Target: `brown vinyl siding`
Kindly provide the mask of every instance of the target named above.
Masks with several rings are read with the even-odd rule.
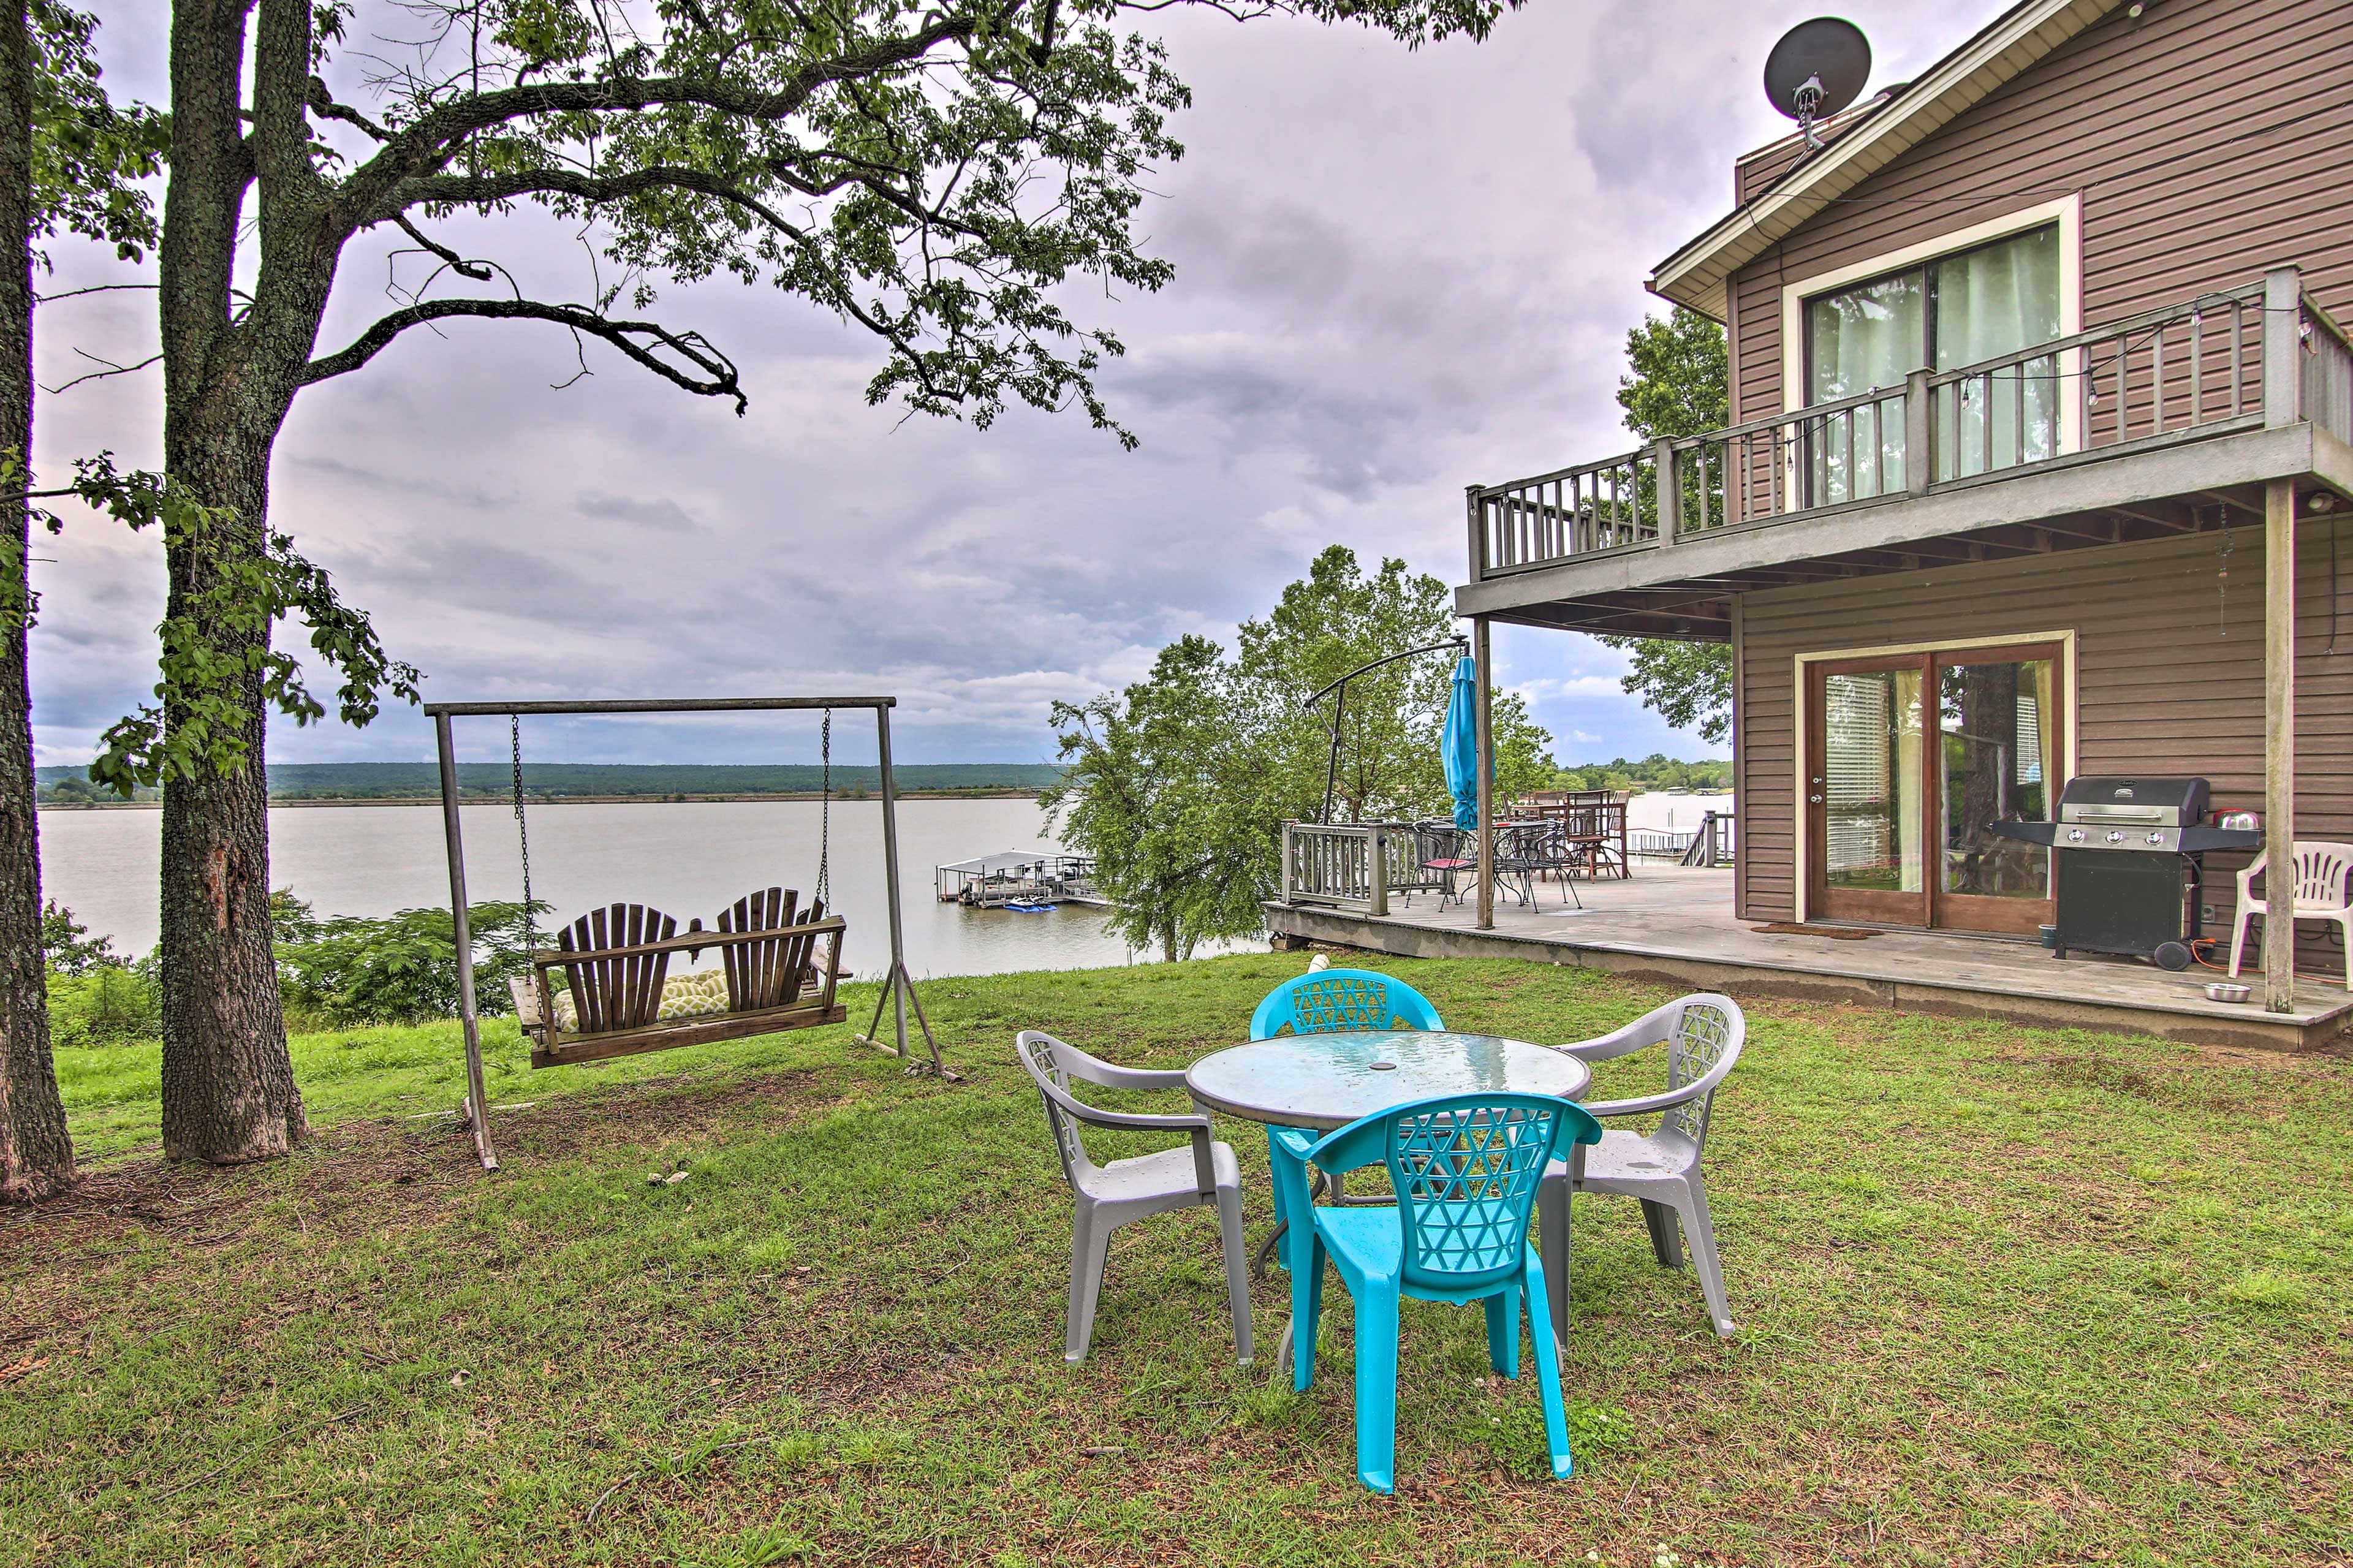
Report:
[[[1795,914],[1795,661],[1798,654],[1938,642],[2076,633],[2076,770],[2086,773],[2196,773],[2211,780],[2219,806],[2263,807],[2263,528],[2253,522],[2231,531],[2227,600],[2220,578],[2221,536],[2214,533],[1750,594],[1741,600],[1738,910],[1751,920],[1790,920]],[[2353,518],[2339,515],[2300,522],[2297,651],[2297,837],[2353,840]],[[2216,906],[2227,939],[2237,872],[2249,856],[2210,857],[2205,902]],[[2316,926],[2306,932],[2305,967],[2342,974],[2342,954]]]
[[[2119,13],[2081,35],[1873,175],[1733,279],[1726,306],[1734,336],[1734,423],[1782,411],[1782,286],[2074,193],[2082,195],[2083,321],[2085,327],[2254,279],[2267,267],[2295,263],[2324,306],[2341,319],[2353,315],[2353,222],[2346,221],[2353,183],[2353,6],[2343,0],[2165,0],[2136,22]],[[1745,185],[1765,163],[1754,153],[1736,169]]]

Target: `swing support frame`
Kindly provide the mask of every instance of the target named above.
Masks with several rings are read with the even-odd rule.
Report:
[[[908,1017],[911,1007],[931,1058],[923,1069],[944,1076],[936,1040],[931,1032],[904,961],[890,715],[897,699],[887,695],[642,700],[572,700],[426,704],[424,711],[434,722],[444,828],[449,873],[460,1010],[467,1068],[466,1097],[459,1109],[484,1171],[500,1168],[490,1128],[473,972],[453,720],[478,717],[503,718],[849,710],[871,710],[876,721],[891,962],[871,1024],[861,1040],[903,1058],[909,1057]],[[894,1043],[887,1044],[876,1037],[886,1002],[893,1014]]]

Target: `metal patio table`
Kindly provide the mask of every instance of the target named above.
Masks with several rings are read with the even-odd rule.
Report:
[[[1190,1097],[1209,1109],[1250,1121],[1326,1132],[1392,1106],[1433,1096],[1493,1092],[1535,1093],[1575,1100],[1590,1084],[1589,1066],[1555,1047],[1514,1039],[1460,1032],[1381,1029],[1334,1031],[1256,1041],[1212,1053],[1194,1063],[1186,1074]],[[1274,1363],[1279,1373],[1289,1365],[1293,1333],[1287,1323]],[[1282,1233],[1279,1229],[1261,1250],[1270,1250]]]

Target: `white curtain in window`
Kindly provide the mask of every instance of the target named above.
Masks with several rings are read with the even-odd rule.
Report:
[[[1935,369],[1956,370],[2060,337],[2058,230],[2053,225],[1934,263],[1931,269],[1936,314]],[[1947,403],[1944,479],[2051,457],[2057,450],[2058,366],[2055,358],[2032,361],[1996,372],[1990,379],[1965,382]]]
[[[1874,390],[1901,387],[1909,373],[1924,362],[1926,342],[1924,274],[1914,270],[1809,300],[1807,308],[1810,340],[1808,405],[1831,402]],[[1901,403],[1893,401],[1830,416],[1805,431],[1812,484],[1811,505],[1827,505],[1883,494],[1904,488]]]

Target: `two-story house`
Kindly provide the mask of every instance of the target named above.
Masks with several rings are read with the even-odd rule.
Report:
[[[1852,924],[1901,933],[1972,933],[2024,994],[2130,984],[2169,997],[2212,975],[2043,963],[2029,944],[2052,914],[2050,852],[1990,833],[1994,820],[2049,818],[2060,786],[2073,774],[2202,774],[2221,804],[2265,812],[2273,840],[2353,837],[2353,552],[2339,536],[2353,501],[2353,5],[2333,0],[2023,0],[1916,79],[1855,105],[1821,130],[1819,147],[1796,134],[1737,160],[1732,211],[1657,266],[1650,289],[1724,323],[1730,358],[1730,427],[1469,490],[1469,576],[1456,598],[1483,643],[1493,622],[1723,643],[1729,647],[1739,835],[1725,923]],[[2227,935],[2239,857],[2211,856],[2201,897]],[[2301,967],[2344,975],[2344,953],[2314,928]],[[2313,1044],[2336,1007],[2306,1001],[2291,1043]],[[1606,909],[1562,940],[1606,942]],[[2276,982],[2273,1011],[2300,1011]]]

